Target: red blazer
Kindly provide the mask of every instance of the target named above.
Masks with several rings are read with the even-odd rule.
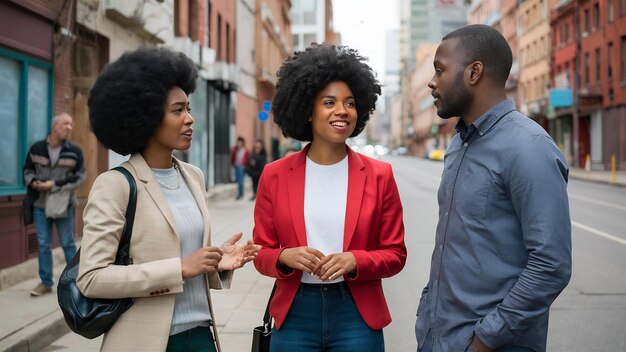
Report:
[[[406,260],[402,206],[390,164],[360,155],[347,146],[349,175],[343,249],[354,254],[357,264],[357,276],[353,278],[344,277],[360,313],[367,325],[373,329],[380,330],[392,321],[384,296],[381,279],[400,273]],[[260,273],[277,279],[277,287],[270,306],[270,311],[277,328],[281,327],[299,287],[303,271],[295,270],[287,276],[278,270],[276,264],[282,248],[307,246],[304,215],[304,187],[307,146],[304,150],[266,165],[259,182],[254,213],[255,226],[253,232],[254,243],[264,246],[253,263]]]

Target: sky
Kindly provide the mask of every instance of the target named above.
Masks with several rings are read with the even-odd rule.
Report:
[[[333,18],[335,31],[341,32],[342,44],[356,49],[364,56],[368,57],[370,65],[377,73],[379,81],[384,82],[385,64],[385,37],[387,29],[399,29],[400,23],[399,0],[333,0]]]

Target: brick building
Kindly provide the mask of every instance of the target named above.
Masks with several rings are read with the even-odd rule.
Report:
[[[51,118],[56,114],[62,112],[74,113],[73,99],[71,54],[73,46],[72,35],[73,1],[20,0],[22,1],[0,1],[0,111],[0,139],[2,143],[0,158],[2,165],[0,169],[0,270],[37,257],[37,236],[33,225],[23,226],[22,200],[25,190],[22,169],[29,147],[36,141],[46,138],[51,126]],[[0,282],[0,287],[12,283]]]

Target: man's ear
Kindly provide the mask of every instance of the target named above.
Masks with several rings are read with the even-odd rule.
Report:
[[[480,61],[476,61],[468,65],[469,75],[469,84],[471,85],[475,85],[479,82],[482,77],[484,73],[484,66],[482,62]]]

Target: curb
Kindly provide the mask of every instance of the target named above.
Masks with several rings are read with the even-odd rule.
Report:
[[[18,330],[4,339],[0,344],[0,351],[13,352],[32,352],[39,351],[46,347],[64,335],[71,331],[66,324],[60,309],[58,309],[28,325]]]
[[[585,171],[576,170],[572,171],[571,168],[569,176],[572,179],[582,180],[587,181],[621,187],[626,187],[626,180],[623,175],[616,177],[615,182],[611,182],[611,175],[597,175],[590,172],[589,173]]]

